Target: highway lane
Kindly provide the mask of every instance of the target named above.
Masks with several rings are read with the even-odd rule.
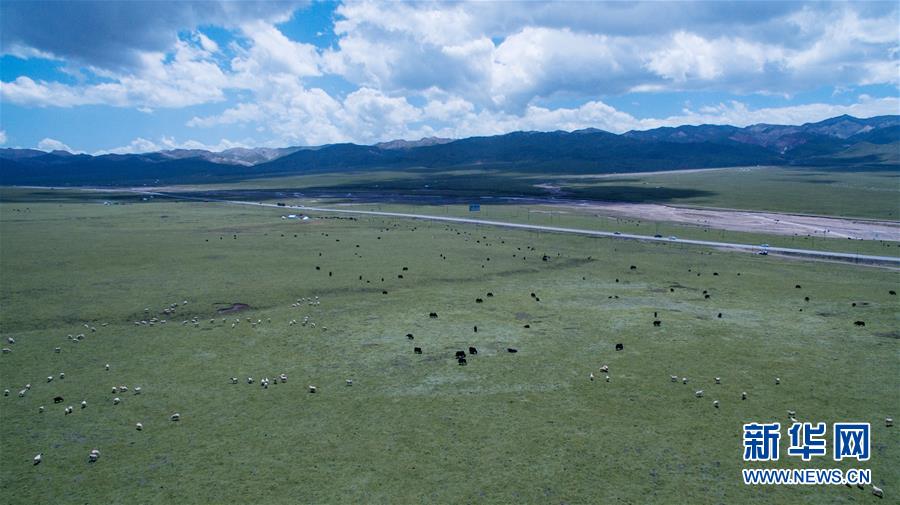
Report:
[[[649,242],[661,242],[733,249],[757,253],[764,250],[771,254],[778,254],[859,263],[876,263],[900,267],[900,257],[870,255],[780,247],[763,247],[759,245],[690,239],[672,238],[595,230],[549,226],[446,216],[351,209],[340,209],[329,207],[291,206],[280,206],[268,203],[183,196],[178,194],[133,190],[138,193],[170,198],[264,207],[299,210],[314,212],[389,217],[424,220],[462,224],[470,224],[555,233],[565,233],[589,236],[637,240]]]

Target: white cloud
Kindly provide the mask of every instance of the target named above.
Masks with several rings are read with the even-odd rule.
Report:
[[[0,130],[0,145],[2,145],[6,144],[7,140],[7,135],[5,130]]]
[[[118,154],[137,154],[179,149],[196,150],[204,150],[214,152],[219,152],[228,149],[239,147],[253,147],[245,142],[236,142],[226,139],[222,139],[216,144],[207,144],[194,140],[179,142],[172,137],[163,136],[157,141],[155,141],[139,137],[125,145],[109,149],[100,150],[93,153],[93,155]]]
[[[70,152],[74,152],[72,148],[60,141],[55,139],[49,138],[43,138],[37,145],[37,149],[48,152],[57,150]]]

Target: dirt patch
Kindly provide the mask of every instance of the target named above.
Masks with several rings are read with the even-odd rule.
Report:
[[[243,303],[233,303],[225,307],[221,307],[217,309],[217,313],[221,314],[230,313],[234,313],[249,309],[251,308],[250,305]]]
[[[655,204],[597,203],[585,203],[574,206],[570,205],[557,205],[563,208],[576,208],[613,216],[682,223],[711,228],[755,233],[859,239],[900,241],[900,223],[885,221],[863,220],[736,210],[689,208]]]
[[[515,315],[516,319],[520,321],[530,319],[531,315],[525,312],[517,312]]]

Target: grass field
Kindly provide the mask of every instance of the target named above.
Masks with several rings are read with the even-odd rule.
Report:
[[[0,198],[0,333],[11,353],[0,355],[0,388],[12,391],[0,400],[0,496],[5,503],[767,503],[873,503],[871,492],[839,486],[748,487],[740,483],[742,467],[871,467],[874,480],[892,500],[900,491],[899,428],[885,428],[884,417],[897,418],[900,397],[900,334],[897,317],[900,276],[896,270],[762,257],[700,248],[373,218],[283,221],[279,210],[98,195],[94,199],[5,189]],[[872,459],[864,464],[823,458],[807,463],[786,455],[786,429],[778,464],[745,465],[741,459],[741,424],[753,421],[787,421],[789,409],[803,422],[863,421],[873,423]],[[221,316],[216,309],[235,302],[250,304],[250,310]],[[288,374],[288,383],[260,388],[259,378]],[[455,350],[478,347],[466,366],[455,363]],[[610,366],[610,382],[587,380],[605,364]],[[119,384],[142,387],[143,394],[110,393]],[[96,447],[103,453],[98,463],[88,463],[88,452]],[[168,320],[166,324],[134,325],[154,317]],[[669,382],[672,374],[691,379],[688,385]],[[30,459],[41,451],[44,463],[34,467]],[[23,398],[16,394],[27,382],[33,386]],[[319,305],[294,303],[318,296]],[[175,315],[160,313],[176,302]],[[66,336],[86,334],[78,344]],[[103,206],[108,198],[127,204]]]
[[[673,205],[709,207],[893,220],[900,218],[900,172],[896,168],[877,171],[856,171],[840,168],[753,167],[646,174],[638,173],[598,177],[545,175],[477,170],[437,172],[424,170],[403,172],[385,171],[312,175],[251,180],[238,183],[214,185],[224,189],[272,188],[323,192],[395,191],[408,195],[426,195],[564,197],[616,202],[657,203]],[[544,184],[557,186],[561,192],[548,191],[535,186]]]

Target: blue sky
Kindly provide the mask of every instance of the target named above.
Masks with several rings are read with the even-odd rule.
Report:
[[[789,2],[560,2],[216,2],[122,1],[26,2],[12,0],[0,4],[0,147],[58,148],[87,153],[154,151],[159,149],[307,145],[346,142],[364,143],[435,136],[456,138],[521,130],[569,130],[591,127],[617,132],[683,124],[804,123],[843,114],[865,117],[900,113],[900,12],[897,2],[815,3]]]

